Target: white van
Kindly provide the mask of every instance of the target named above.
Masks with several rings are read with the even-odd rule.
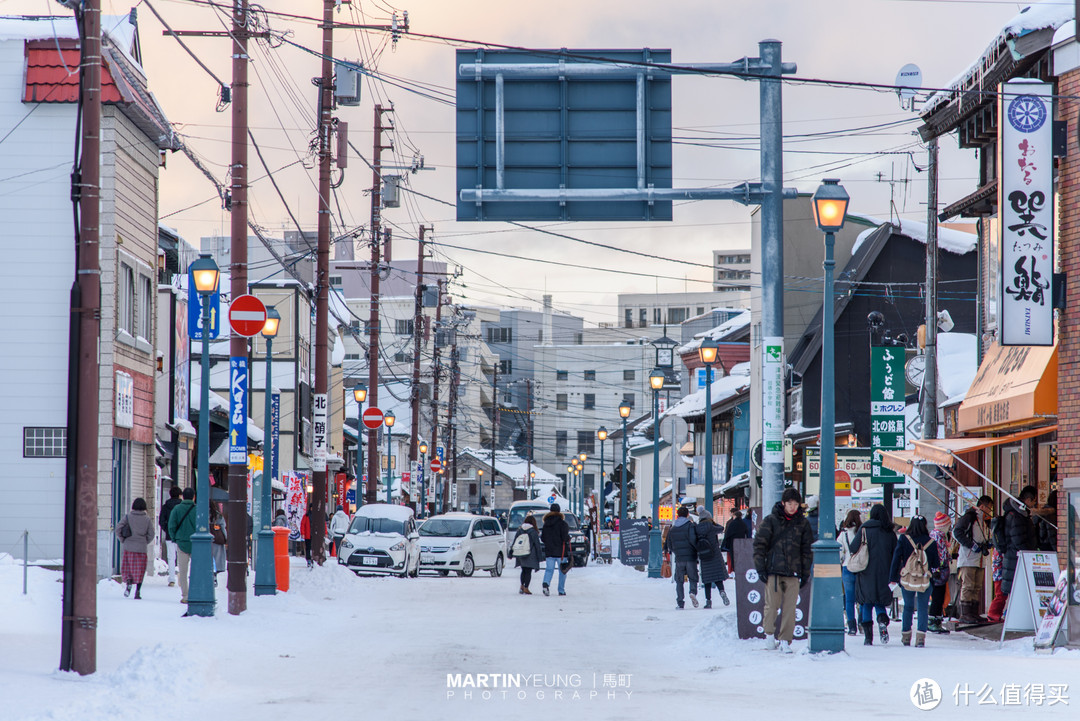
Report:
[[[413,509],[407,506],[377,503],[362,506],[355,514],[341,543],[337,562],[358,574],[389,574],[414,577],[419,573],[420,554]]]

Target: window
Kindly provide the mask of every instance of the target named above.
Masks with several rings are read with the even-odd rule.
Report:
[[[584,394],[583,407],[586,410],[591,410],[595,409],[595,394]]]
[[[23,458],[66,458],[66,428],[62,427],[53,428],[45,427],[23,427]]]
[[[140,276],[140,289],[138,323],[138,336],[148,341],[152,338],[153,305],[154,295],[150,278],[146,276]]]
[[[123,331],[134,337],[135,333],[135,280],[134,269],[121,262],[118,283],[118,330]]]
[[[330,275],[330,283],[331,287],[340,288],[343,284],[342,276],[338,275]]]
[[[357,353],[346,353],[344,357],[345,361],[358,361],[361,359],[361,355]]]
[[[684,322],[687,318],[688,314],[688,308],[668,308],[667,313],[667,324],[676,324]]]
[[[633,328],[633,310],[629,308],[625,309],[624,324],[625,328]]]
[[[472,496],[476,495],[477,491],[477,484],[473,483],[469,483],[469,495]]]
[[[556,410],[567,410],[567,394],[556,394]]]
[[[512,360],[502,360],[497,363],[500,375],[508,375],[512,374]]]
[[[403,351],[396,351],[393,357],[395,363],[403,363],[410,362],[412,358],[411,354]]]
[[[413,319],[399,319],[395,321],[395,331],[396,335],[411,336],[414,328]]]
[[[632,407],[636,407],[635,400],[635,393],[624,393],[623,396],[622,402],[629,403]]]
[[[356,334],[360,333],[361,329],[361,321],[357,320],[352,320],[349,324],[349,332],[352,334]]]
[[[577,441],[578,453],[592,454],[595,449],[595,431],[586,430],[577,432]]]
[[[508,343],[512,342],[512,328],[492,327],[487,328],[487,343]]]
[[[575,344],[579,345],[583,344],[583,333],[577,332],[579,333],[575,333]]]
[[[635,370],[623,370],[623,377],[624,381],[631,381],[635,380]]]
[[[568,380],[568,371],[562,370],[556,370],[556,381],[564,381]]]
[[[698,308],[697,306],[696,314],[700,316],[704,314],[705,312],[705,308],[700,306]]]
[[[556,456],[561,458],[567,454],[567,431],[556,431],[556,437],[555,452]]]
[[[584,380],[589,381],[596,381],[596,370],[584,370]]]
[[[653,308],[653,324],[658,326],[661,322],[661,308]]]
[[[648,323],[647,318],[647,309],[643,308],[639,310],[639,327],[647,327]]]

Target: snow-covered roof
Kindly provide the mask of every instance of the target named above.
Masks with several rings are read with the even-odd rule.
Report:
[[[357,510],[353,517],[376,518],[385,518],[402,522],[406,521],[414,515],[413,509],[409,506],[381,503],[367,503]],[[385,493],[385,486],[383,490]]]
[[[714,408],[748,391],[751,383],[750,374],[746,372],[723,377],[713,382],[711,390],[711,401]],[[664,418],[673,415],[685,418],[705,414],[705,400],[706,390],[702,389],[683,398],[666,411]],[[736,368],[742,370],[743,366],[748,372],[750,364],[740,364]]]
[[[0,18],[0,40],[37,40],[70,39],[77,40],[80,36],[72,15],[64,16],[40,16],[6,17]],[[122,15],[101,15],[102,32],[110,38],[115,44],[126,52],[130,52],[135,37],[135,26],[130,23],[128,14]]]
[[[535,463],[530,465],[527,459],[521,457],[510,451],[497,451],[495,453],[495,468],[498,473],[512,480],[516,483],[523,483],[529,475],[530,470],[536,474],[533,483],[549,483],[558,481],[557,477],[542,468]],[[491,461],[491,451],[467,447],[460,451],[459,456],[469,456],[486,467],[490,467]]]
[[[883,225],[891,223],[897,232],[921,243],[926,244],[927,240],[927,223],[906,219],[900,219],[896,222],[881,220],[867,216],[860,216],[866,220],[876,224],[876,227],[870,228],[859,234],[852,249],[852,256],[856,253],[866,240]],[[939,226],[938,231],[938,248],[959,255],[964,255],[975,250],[977,243],[977,238],[975,234]]]
[[[744,472],[733,477],[728,481],[720,486],[717,490],[718,493],[724,493],[737,488],[742,485],[749,483],[750,477],[749,472]]]
[[[722,341],[734,333],[743,329],[751,323],[751,312],[746,310],[710,330],[695,334],[694,339],[679,348],[676,352],[680,355],[696,351],[700,346],[704,339],[708,338],[718,342]]]
[[[965,394],[973,381],[978,369],[977,358],[978,341],[975,335],[960,333],[939,333],[937,337],[938,371],[938,383],[942,397],[951,398]]]

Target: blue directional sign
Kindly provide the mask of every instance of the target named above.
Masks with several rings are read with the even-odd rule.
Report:
[[[356,504],[356,491],[354,487],[350,487],[346,493],[346,502],[350,504]]]
[[[247,464],[247,449],[248,361],[246,357],[230,357],[229,408],[229,464]]]
[[[195,291],[195,285],[193,275],[189,269],[188,278],[188,323],[189,337],[194,340],[202,340],[203,336],[202,321],[202,296]],[[216,290],[210,297],[210,330],[209,339],[213,340],[219,337],[221,324],[220,301],[220,292]]]

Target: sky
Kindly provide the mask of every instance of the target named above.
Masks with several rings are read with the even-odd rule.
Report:
[[[394,257],[416,258],[415,236],[420,223],[434,227],[435,256],[462,269],[452,291],[464,303],[535,308],[544,293],[553,293],[555,308],[585,316],[589,322],[615,322],[617,293],[708,291],[712,249],[750,247],[750,209],[725,200],[676,203],[673,222],[537,224],[572,237],[660,255],[665,260],[650,260],[498,223],[454,222],[454,120],[454,43],[405,36],[394,46],[385,33],[335,32],[335,56],[365,64],[414,88],[426,83],[424,96],[366,78],[361,106],[339,108],[335,116],[349,123],[349,139],[367,156],[371,152],[372,103],[394,104],[394,155],[403,166],[422,154],[427,170],[407,176],[409,187],[442,203],[407,192],[401,207],[383,212],[394,233]],[[407,10],[412,32],[536,48],[671,48],[674,63],[728,62],[757,54],[759,40],[782,40],[784,60],[798,63],[797,77],[892,84],[901,66],[914,62],[922,68],[924,88],[942,88],[976,59],[1022,4],[988,0],[684,0],[663,4],[634,0],[524,0],[510,3],[491,0],[420,0],[401,6],[367,0],[344,6],[337,18],[346,23],[386,24],[392,10]],[[893,93],[794,82],[784,85],[785,185],[811,193],[823,177],[839,177],[852,196],[851,211],[888,219],[891,208],[902,217],[925,220],[926,153],[913,132],[918,124]],[[316,227],[317,172],[308,149],[315,123],[316,89],[310,81],[321,73],[319,58],[287,44],[272,49],[259,42],[252,50],[250,113],[253,132],[293,214],[306,229]],[[674,147],[675,187],[727,186],[758,179],[758,84],[731,78],[673,78],[673,134],[691,141]],[[138,10],[143,59],[151,88],[185,143],[223,180],[229,163],[230,112],[216,112],[217,84],[169,37],[146,6]],[[160,179],[160,219],[197,246],[200,236],[228,233],[228,217],[209,182],[180,154],[171,155]],[[335,234],[363,229],[369,222],[371,174],[360,158],[352,157],[335,200]],[[976,188],[975,152],[957,150],[954,137],[942,140],[940,197],[943,206]],[[252,217],[273,236],[291,226],[288,213],[251,152]],[[149,0],[162,17],[176,30],[221,30],[227,19],[199,0]],[[186,42],[213,73],[227,82],[232,74],[226,39],[189,37]],[[316,23],[270,16],[270,28],[293,33],[288,40],[312,49],[321,46]],[[0,14],[67,14],[63,7],[51,0],[0,0]],[[321,1],[265,0],[266,9],[314,17],[321,13]],[[125,14],[133,2],[103,0],[105,14]],[[474,251],[506,253],[511,259]]]

